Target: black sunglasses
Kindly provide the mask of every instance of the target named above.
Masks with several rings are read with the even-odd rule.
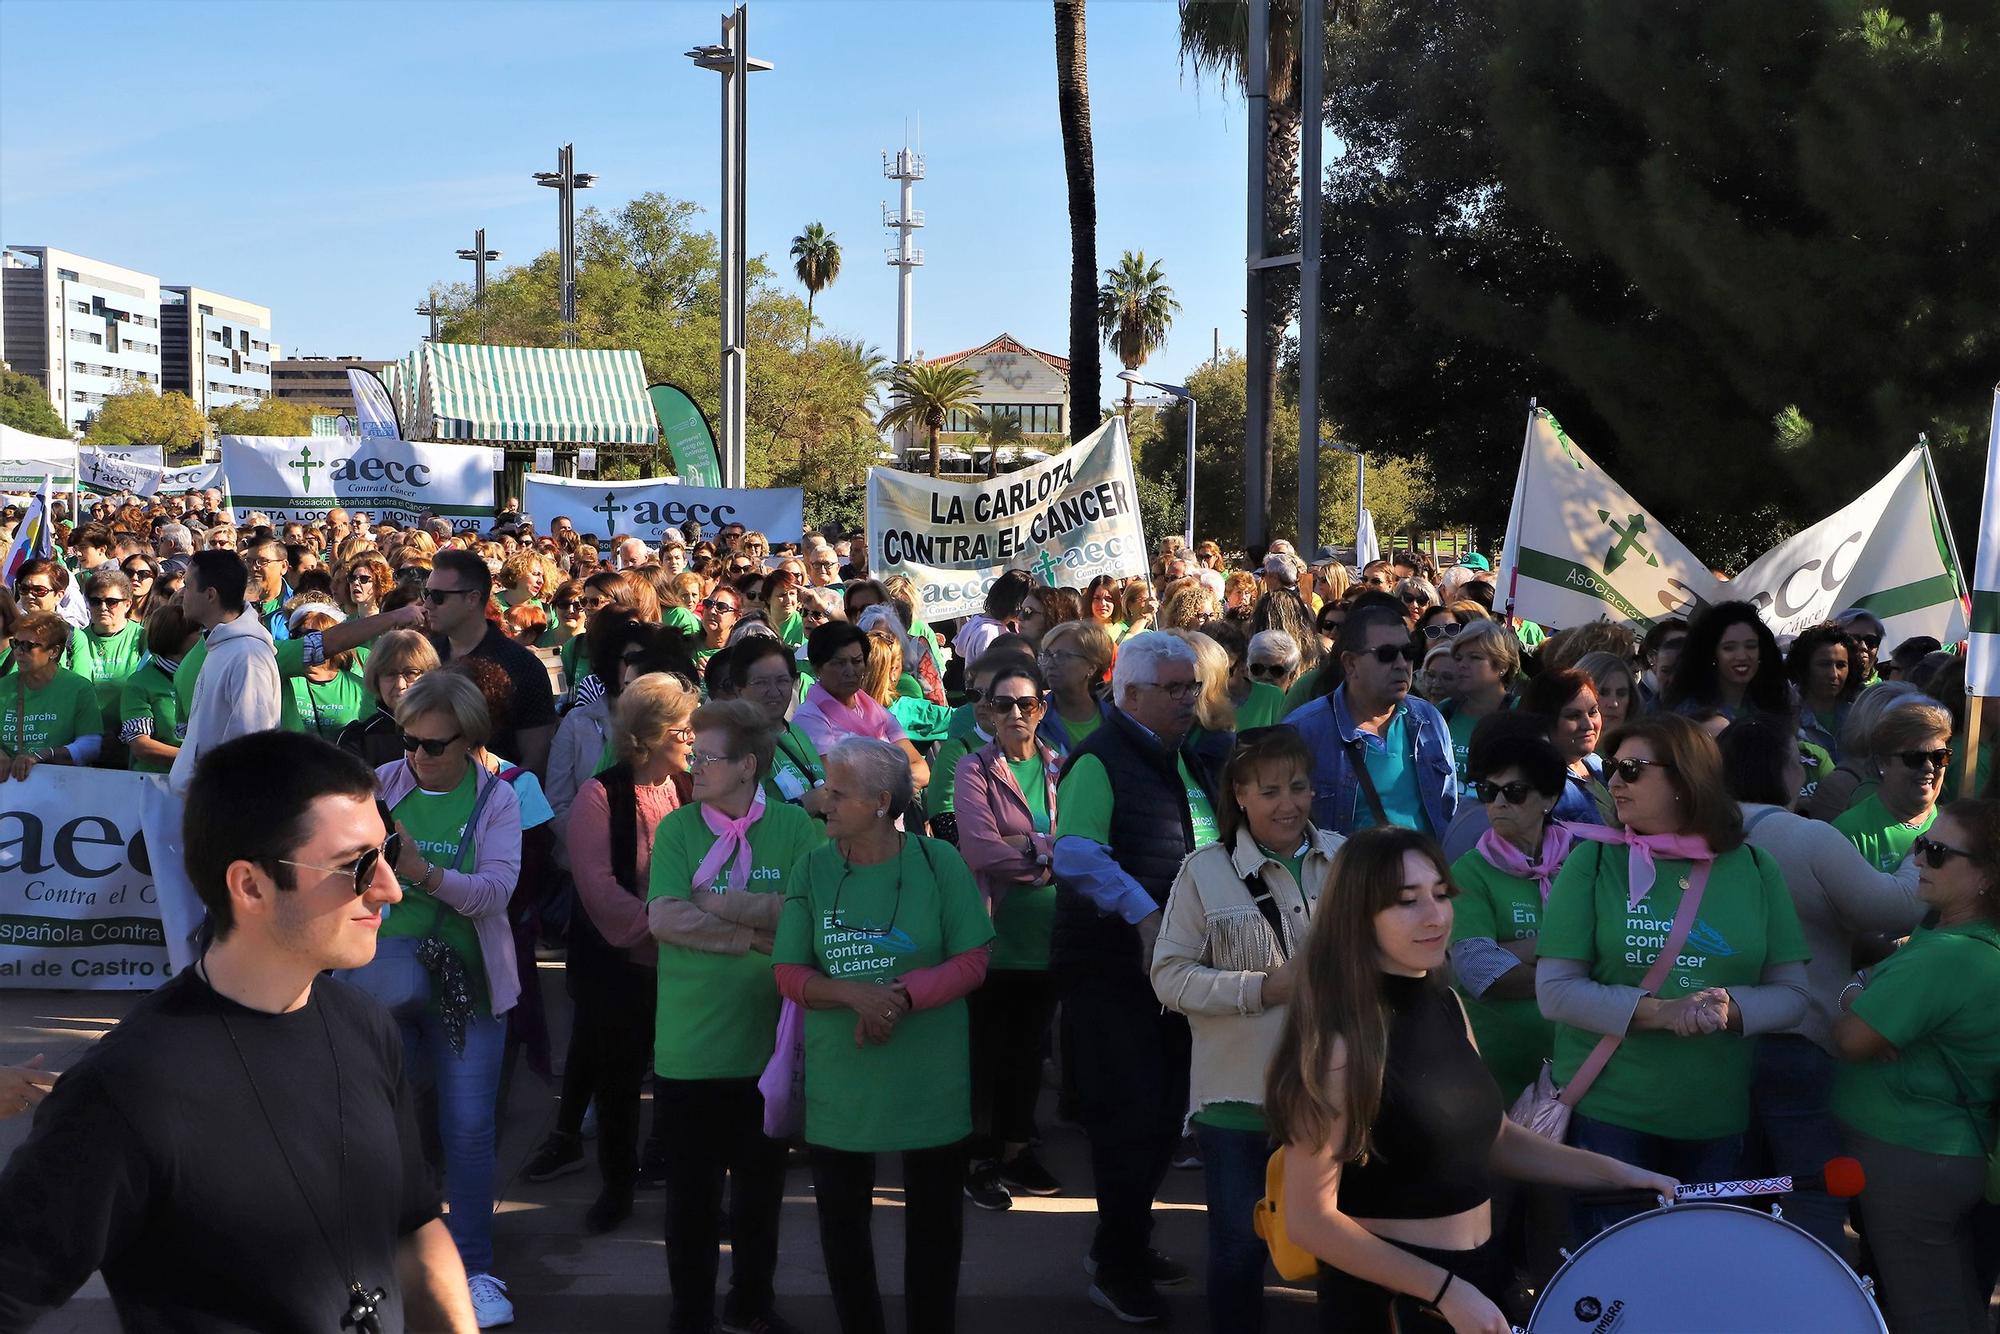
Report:
[[[1247,666],[1247,674],[1253,678],[1266,679],[1281,679],[1286,673],[1287,669],[1280,664],[1268,663],[1252,663]]]
[[[1344,619],[1327,618],[1318,622],[1316,626],[1317,632],[1322,635],[1337,635],[1345,624]]]
[[[1914,854],[1924,859],[1931,869],[1941,869],[1950,856],[1958,856],[1973,860],[1973,854],[1968,851],[1947,845],[1930,838],[1925,834],[1915,839],[1912,845],[1912,850]]]
[[[1647,767],[1656,767],[1666,770],[1676,769],[1675,764],[1655,760],[1633,757],[1611,761],[1607,767],[1626,783],[1637,782]]]
[[[451,596],[466,595],[478,595],[478,591],[473,589],[436,589],[427,587],[424,591],[424,597],[432,606],[442,606]]]
[[[551,605],[560,612],[566,612],[578,609],[580,605],[579,599],[557,599],[552,601]]]
[[[399,734],[399,739],[405,753],[412,753],[421,748],[425,754],[434,758],[440,756],[452,745],[461,739],[462,734],[455,734],[450,737],[441,739],[413,737],[407,734]]]
[[[1854,634],[1849,637],[1871,650],[1877,650],[1882,640],[1882,636],[1873,634]]]
[[[376,806],[385,828],[390,831],[380,846],[366,850],[350,863],[328,867],[285,859],[276,859],[280,864],[320,871],[326,874],[351,872],[353,893],[357,898],[364,894],[372,881],[375,868],[385,860],[393,867],[400,856],[402,835],[396,831],[394,817],[387,805],[378,800]]]
[[[1949,767],[1954,754],[1948,747],[1932,750],[1908,750],[1897,753],[1897,758],[1908,768],[1921,771],[1932,765],[1941,770]]]
[[[1424,650],[1415,644],[1385,644],[1363,652],[1359,656],[1372,657],[1379,663],[1386,665],[1394,663],[1399,657],[1410,664],[1414,665],[1421,661]]]
[[[1503,797],[1510,805],[1521,805],[1532,791],[1536,790],[1530,782],[1519,780],[1503,784],[1496,784],[1482,780],[1475,780],[1472,785],[1474,795],[1480,804],[1489,805]]]

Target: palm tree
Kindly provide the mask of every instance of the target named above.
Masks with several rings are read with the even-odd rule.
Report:
[[[1117,268],[1107,270],[1098,297],[1098,321],[1107,346],[1113,350],[1128,371],[1136,371],[1163,343],[1179,307],[1157,261],[1149,264],[1143,252],[1125,251]],[[1130,423],[1134,385],[1125,381],[1125,417]]]
[[[813,303],[817,293],[829,286],[839,276],[842,253],[834,234],[827,231],[821,223],[813,222],[792,239],[790,254],[794,261],[795,274],[808,293],[806,341],[810,342]]]
[[[1071,439],[1080,440],[1100,425],[1101,366],[1096,329],[1096,209],[1092,139],[1089,104],[1084,0],[1054,0],[1059,116],[1063,144],[1072,250],[1070,301],[1070,355]]]
[[[1024,438],[1018,415],[1003,413],[997,410],[975,415],[972,424],[977,435],[985,441],[989,448],[988,477],[997,477],[999,455],[1002,448],[1018,445]]]
[[[939,477],[939,454],[938,435],[953,412],[976,412],[979,376],[964,367],[908,362],[897,365],[890,375],[891,404],[878,423],[889,430],[925,428],[930,449],[930,476]]]

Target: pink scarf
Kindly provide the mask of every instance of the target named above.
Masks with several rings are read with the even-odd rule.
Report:
[[[857,689],[850,704],[844,704],[817,682],[808,691],[808,697],[832,729],[841,733],[885,740],[889,738],[889,724],[893,721],[885,708],[865,691]]]
[[[1561,827],[1575,837],[1602,843],[1622,843],[1628,847],[1629,907],[1634,907],[1646,897],[1656,880],[1655,855],[1694,861],[1714,861],[1715,854],[1703,838],[1693,835],[1671,834],[1643,834],[1608,827],[1564,822]]]
[[[745,815],[739,818],[730,818],[705,802],[701,807],[704,822],[717,837],[695,872],[691,887],[698,890],[712,885],[717,874],[727,863],[729,891],[740,892],[747,886],[754,860],[748,837],[751,827],[764,815],[766,804],[763,788],[760,783],[753,790],[752,801]]]
[[[1560,869],[1574,841],[1569,828],[1562,824],[1553,824],[1544,831],[1539,860],[1532,861],[1515,845],[1490,828],[1482,834],[1475,848],[1488,863],[1504,873],[1518,877],[1533,876],[1538,884],[1541,900],[1546,906],[1554,876]]]

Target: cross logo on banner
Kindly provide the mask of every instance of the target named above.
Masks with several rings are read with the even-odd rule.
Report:
[[[603,504],[590,507],[591,511],[605,513],[606,517],[607,537],[616,527],[616,514],[628,511],[631,507],[617,503],[615,492],[606,492]]]
[[[1634,551],[1653,567],[1658,567],[1659,560],[1638,541],[1646,531],[1645,516],[1637,514],[1629,516],[1626,528],[1620,528],[1608,511],[1599,509],[1599,516],[1620,539],[1608,552],[1603,565],[1603,572],[1608,575],[1616,571],[1625,561],[1627,551]]]
[[[324,466],[315,464],[310,449],[310,445],[301,445],[299,459],[288,463],[288,467],[299,470],[302,477],[302,485],[308,494],[310,494],[310,473],[315,466]]]
[[[1055,584],[1054,573],[1061,568],[1061,562],[1045,549],[1030,567],[1041,575],[1043,583],[1051,586]]]

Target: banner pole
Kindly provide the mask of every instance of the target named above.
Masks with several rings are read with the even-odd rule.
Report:
[[[1967,695],[1965,729],[1963,738],[1966,760],[1961,776],[1960,797],[1967,798],[1975,797],[1982,775],[1979,769],[1979,741],[1982,705],[1982,697],[1975,695]]]
[[[1514,617],[1519,572],[1517,548],[1519,515],[1524,497],[1530,447],[1538,400],[1531,396],[1528,405],[1527,422],[1512,506],[1503,538],[1503,560],[1508,564],[1509,578],[1506,600],[1505,615],[1510,623]]]
[[[1920,433],[1918,447],[1921,452],[1936,523],[1943,535],[1959,600],[1967,616],[1967,634],[1970,635],[1970,597],[1962,565],[1936,476],[1926,432]]]

